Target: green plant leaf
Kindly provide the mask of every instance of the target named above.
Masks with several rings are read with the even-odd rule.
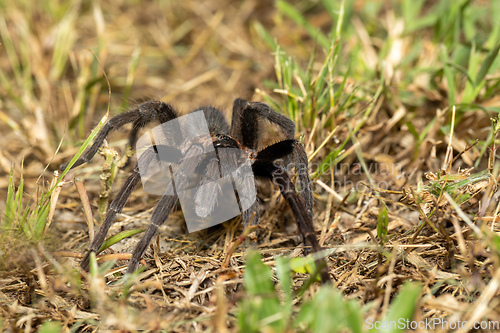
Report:
[[[383,207],[380,211],[378,216],[377,231],[377,236],[378,236],[380,240],[382,245],[387,241],[388,225],[389,218],[388,215],[387,208],[384,204]]]
[[[98,253],[99,253],[122,240],[133,236],[137,234],[145,231],[145,229],[132,229],[130,230],[126,230],[112,236],[105,241],[101,246],[97,252]]]
[[[383,322],[394,322],[398,323],[402,321],[411,320],[417,307],[420,294],[422,288],[419,283],[410,282],[406,282],[390,306],[387,314]],[[403,325],[399,325],[390,327],[379,330],[379,332],[390,333],[397,333],[405,331]]]
[[[260,254],[256,252],[252,252],[247,255],[246,266],[244,276],[245,288],[248,295],[239,305],[238,314],[238,320],[240,328],[242,332],[257,332],[262,331],[264,327],[269,327],[276,331],[283,331],[288,324],[287,320],[285,320],[283,309],[281,305],[274,287],[271,270],[262,262]]]
[[[41,326],[38,332],[41,333],[57,333],[62,332],[62,324],[58,321],[44,321]]]
[[[290,270],[291,269],[290,264],[290,260],[286,257],[280,256],[276,258],[276,274],[280,283],[284,296],[285,306],[285,311],[291,316],[292,304],[292,284]]]
[[[497,58],[498,54],[500,50],[500,42],[499,42],[489,51],[487,56],[482,63],[478,73],[476,77],[476,86],[478,86],[481,84],[488,73],[493,63]]]

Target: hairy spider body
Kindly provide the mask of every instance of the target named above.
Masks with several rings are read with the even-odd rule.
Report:
[[[232,118],[230,126],[220,111],[211,107],[202,107],[194,111],[203,111],[210,134],[208,138],[198,138],[183,146],[178,136],[167,132],[171,145],[163,144],[153,144],[140,155],[132,172],[110,205],[105,219],[81,263],[83,269],[88,270],[90,254],[99,250],[110,227],[125,205],[128,198],[141,177],[141,166],[148,166],[161,160],[163,156],[178,164],[176,175],[176,182],[169,183],[152,213],[151,222],[142,238],[135,248],[127,269],[127,274],[135,271],[149,244],[161,225],[165,222],[178,200],[180,191],[191,186],[191,182],[202,182],[201,186],[194,194],[196,214],[201,217],[210,215],[219,200],[218,195],[220,190],[215,182],[209,182],[212,177],[233,173],[233,183],[245,190],[238,192],[243,223],[259,224],[258,201],[248,200],[255,192],[255,185],[248,175],[238,173],[237,166],[246,159],[251,165],[252,176],[269,179],[279,186],[282,196],[286,199],[294,214],[298,224],[298,228],[304,239],[312,247],[313,253],[321,250],[314,231],[312,219],[312,193],[308,170],[307,156],[301,143],[295,140],[295,125],[293,121],[275,111],[266,104],[258,102],[248,102],[242,99],[236,99],[233,104]],[[78,166],[92,159],[109,133],[131,122],[132,128],[129,135],[130,146],[134,147],[139,130],[151,122],[166,123],[180,117],[171,105],[158,101],[148,101],[131,110],[111,118],[99,132],[94,143],[75,163],[72,167]],[[260,120],[265,120],[279,127],[284,135],[284,139],[262,149],[258,148]],[[295,186],[284,167],[276,162],[280,160],[294,163],[300,190],[298,195]],[[324,259],[316,259],[322,282],[328,281],[329,277]],[[217,155],[207,155],[199,154],[209,146],[213,146]],[[207,181],[195,175],[209,176]],[[68,164],[63,164],[61,170],[66,168]]]

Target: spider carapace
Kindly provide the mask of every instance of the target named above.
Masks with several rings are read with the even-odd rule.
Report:
[[[232,155],[224,160],[233,162],[223,164],[233,172],[237,161],[245,160],[249,163],[252,177],[269,179],[277,185],[292,210],[303,238],[312,248],[313,252],[318,252],[322,249],[317,240],[313,225],[312,214],[313,199],[306,152],[302,144],[295,139],[295,123],[272,109],[269,105],[259,102],[248,102],[242,99],[236,99],[233,104],[231,125],[228,124],[222,112],[212,107],[201,107],[194,111],[203,111],[212,145],[217,153],[218,163],[212,163],[214,159],[201,158],[193,158],[189,155],[200,146],[207,145],[207,139],[191,141],[190,146],[180,148],[154,143],[140,155],[132,172],[110,205],[105,219],[89,248],[81,263],[83,269],[88,270],[90,254],[98,251],[116,217],[122,210],[135,186],[141,178],[141,166],[148,166],[163,155],[158,152],[167,151],[170,158],[180,165],[178,170],[187,174],[210,174],[215,169],[221,171],[221,152],[230,150]],[[111,118],[99,132],[93,145],[73,164],[72,169],[92,159],[110,132],[131,123],[132,127],[129,136],[130,147],[135,147],[140,129],[152,122],[166,123],[179,118],[177,111],[169,104],[159,101],[147,101],[128,111]],[[178,200],[179,184],[175,183],[172,188],[163,194],[152,213],[151,222],[135,249],[127,269],[127,274],[135,271],[148,246],[162,224],[166,221]],[[283,134],[285,138],[260,150],[258,144],[263,122],[275,124]],[[196,192],[195,198],[201,199],[195,208],[200,216],[209,214],[215,204],[213,199],[216,192],[206,190]],[[259,223],[259,204],[256,200],[242,209],[242,220],[245,225]],[[326,263],[323,258],[317,257],[316,262],[322,282],[330,281]],[[253,183],[237,177],[232,180],[241,184],[245,192],[255,191]],[[298,192],[288,173],[291,169],[295,171],[299,188]],[[65,170],[68,164],[63,164],[60,169]],[[242,196],[240,191],[239,196],[241,202]]]

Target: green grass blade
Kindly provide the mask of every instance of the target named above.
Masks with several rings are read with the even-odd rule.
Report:
[[[21,71],[21,67],[16,49],[14,45],[14,40],[11,35],[7,26],[7,23],[4,16],[0,14],[0,36],[2,40],[2,49],[5,50],[9,60],[11,69],[12,69],[15,79],[15,81],[20,85],[23,81]]]
[[[387,240],[388,227],[388,223],[389,219],[386,205],[383,205],[383,207],[380,211],[378,216],[377,231],[377,235],[381,241],[381,245],[383,245]]]
[[[89,136],[84,142],[78,151],[69,163],[65,170],[63,171],[59,177],[58,182],[57,180],[56,185],[61,181],[77,160],[83,153],[89,145],[90,143],[95,137],[102,128],[106,122],[108,118],[109,114],[109,109],[108,111],[103,117],[100,121],[99,123]],[[48,196],[50,196],[53,189],[51,189],[48,194]]]
[[[450,62],[447,49],[445,45],[441,45],[441,58],[443,65],[443,71],[447,82],[448,102],[449,105],[455,105],[455,94],[456,90],[455,83],[455,79],[454,72],[451,66],[448,65],[449,61]]]
[[[21,171],[19,185],[16,193],[15,202],[17,204],[15,221],[16,225],[12,226],[17,229],[17,225],[19,219],[19,215],[22,210],[22,204],[24,193],[24,183],[23,172],[23,168],[21,168]]]
[[[329,40],[320,30],[316,28],[293,6],[285,1],[279,0],[276,4],[278,10],[287,16],[291,19],[298,25],[304,28],[304,29],[313,39],[317,40],[318,44],[322,46],[323,48],[328,49],[330,44]]]
[[[326,172],[333,166],[334,166],[341,161],[336,160],[339,153],[351,139],[351,137],[357,133],[360,128],[364,125],[376,104],[383,90],[384,85],[383,83],[385,78],[381,75],[379,87],[375,94],[371,103],[367,108],[363,115],[362,119],[354,129],[350,131],[347,137],[343,142],[338,149],[334,150],[327,155],[323,160],[319,166],[317,171],[311,176],[311,179],[315,179],[322,175],[322,174]]]
[[[253,22],[253,27],[256,32],[263,41],[267,44],[269,48],[273,50],[277,50],[278,48],[278,44],[277,44],[275,39],[265,28],[260,22],[256,21]]]
[[[36,212],[36,218],[33,230],[34,230],[34,236],[35,240],[40,240],[43,236],[47,220],[47,218],[50,208],[50,200],[46,200],[42,205],[35,210]]]
[[[140,57],[141,53],[141,49],[142,48],[138,47],[134,49],[134,50],[131,57],[128,68],[128,72],[125,86],[123,96],[123,101],[121,105],[121,109],[126,109],[128,106],[128,102],[130,95],[130,94],[134,80]]]
[[[145,231],[145,229],[133,229],[131,230],[126,230],[112,236],[105,241],[101,246],[97,252],[98,253],[99,253],[122,240],[133,236],[137,234]]]
[[[435,116],[426,126],[422,132],[420,133],[419,138],[419,144],[423,141],[437,120],[437,119]]]
[[[476,79],[476,75],[478,71],[480,60],[481,62],[481,54],[476,48],[475,42],[473,40],[470,53],[467,72],[472,82],[468,81],[467,80],[462,100],[462,102],[467,104],[473,102],[477,95],[476,90],[477,86],[476,85],[477,80]]]
[[[500,50],[500,42],[498,42],[488,53],[488,54],[486,58],[482,63],[476,78],[476,86],[478,86],[481,84],[488,73],[493,63],[497,58],[498,54]]]
[[[401,8],[404,21],[409,25],[405,26],[406,31],[412,31],[419,27],[419,16],[422,10],[423,5],[425,0],[403,0]]]
[[[5,210],[3,228],[7,230],[12,228],[16,212],[15,192],[14,179],[14,166],[12,163],[11,170],[9,176],[7,196],[6,202],[6,206]]]
[[[73,47],[73,45],[76,39],[76,33],[75,26],[80,7],[79,3],[76,1],[72,8],[64,16],[58,26],[52,59],[50,74],[50,78],[57,80],[64,72],[66,64],[69,59],[69,54]]]

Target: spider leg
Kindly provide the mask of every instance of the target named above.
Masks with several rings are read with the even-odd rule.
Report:
[[[249,102],[239,99],[234,101],[233,112],[233,117],[231,130],[232,136],[236,133],[242,133],[238,135],[241,136],[243,144],[250,149],[255,149],[258,143],[259,125],[258,123],[259,119],[265,119],[281,128],[284,134],[286,139],[294,139],[295,133],[295,123],[285,116],[276,112],[267,104],[259,102]]]
[[[132,273],[138,268],[139,262],[143,256],[147,249],[153,238],[157,233],[159,228],[167,219],[169,215],[175,206],[178,198],[177,195],[164,195],[160,200],[156,206],[152,214],[151,219],[151,223],[148,227],[145,233],[135,248],[133,252],[131,260],[129,262],[126,273]]]
[[[242,117],[243,111],[245,107],[248,102],[240,98],[239,98],[234,101],[233,106],[231,122],[230,131],[232,138],[239,142],[243,142],[243,138]]]
[[[255,179],[250,163],[241,167],[237,170],[232,178],[233,186],[236,190],[238,196],[240,209],[242,213],[242,222],[245,227],[258,225],[260,222],[259,208],[260,206],[257,197]],[[253,217],[254,213],[256,217]]]
[[[211,134],[225,134],[229,133],[229,126],[226,119],[221,111],[215,108],[208,106],[204,106],[197,109],[196,111],[200,110],[204,112],[205,118]]]
[[[133,123],[133,127],[130,135],[135,142],[138,130],[154,120],[158,120],[162,123],[177,118],[177,112],[168,104],[158,101],[148,101],[131,110],[118,115],[110,119],[103,127],[98,134],[92,146],[86,150],[82,156],[75,162],[72,168],[74,168],[91,160],[97,152],[111,130],[115,130],[120,128],[129,123]],[[68,162],[60,166],[61,171],[65,169],[68,166]]]
[[[175,206],[178,199],[178,191],[182,192],[189,188],[191,179],[192,182],[193,175],[199,174],[196,169],[202,156],[204,149],[202,146],[194,144],[187,151],[185,155],[182,159],[176,173],[175,180],[175,186],[173,182],[167,187],[166,193],[176,193],[172,195],[164,195],[157,204],[151,216],[151,222],[146,231],[134,250],[126,272],[131,273],[137,269],[140,261],[147,249],[153,238],[157,233],[160,226],[165,222]],[[199,179],[195,175],[194,179]]]
[[[149,104],[145,106],[145,114],[143,117],[136,119],[133,123],[132,128],[129,135],[129,145],[133,148],[137,141],[137,136],[139,131],[145,126],[151,122],[155,120],[162,124],[167,122],[178,117],[178,115],[171,105],[161,102],[150,101],[139,105],[138,109],[141,109],[142,105],[149,103]],[[158,108],[154,109],[154,112],[147,112],[148,108],[149,108],[151,103],[159,103],[160,105]],[[174,136],[171,138],[175,141],[178,137]]]
[[[264,148],[257,152],[256,159],[266,161],[272,162],[278,159],[280,159],[285,157],[293,152],[296,144],[296,140],[291,139],[289,140],[283,140]]]
[[[312,218],[305,208],[304,204],[295,191],[295,186],[284,169],[268,161],[258,161],[254,163],[253,168],[256,175],[268,178],[278,185],[283,196],[287,201],[295,216],[298,224],[298,228],[304,239],[312,248],[314,252],[319,252],[323,249],[319,244],[314,230]],[[330,280],[326,262],[324,258],[316,258],[316,265],[318,270],[319,270],[322,283],[325,283]]]
[[[263,149],[258,152],[256,159],[272,162],[278,159],[285,158],[287,161],[291,155],[294,159],[294,165],[298,178],[300,192],[300,196],[303,201],[307,211],[312,219],[312,209],[313,199],[311,185],[308,170],[308,162],[307,155],[301,143],[296,140],[289,139],[278,142]]]
[[[295,125],[293,121],[275,111],[268,104],[257,102],[248,102],[242,99],[236,99],[233,104],[233,108],[231,128],[231,135],[238,140],[251,149],[256,149],[258,142],[258,119],[263,118],[280,127],[284,133],[286,138],[285,142],[292,139],[294,143],[286,149],[286,153],[279,148],[286,148],[281,144],[273,149],[268,150],[269,154],[280,156],[273,159],[284,158],[287,165],[291,160],[286,155],[293,156],[293,160],[298,178],[300,190],[300,195],[303,200],[309,214],[312,216],[313,199],[311,185],[308,172],[308,161],[306,152],[302,144],[295,140]]]
[[[259,212],[260,205],[257,198],[256,199],[255,201],[249,209],[243,211],[242,216],[242,220],[245,227],[258,225],[260,223],[260,219]],[[253,217],[255,213],[255,218],[254,216],[252,221],[252,215]]]
[[[298,141],[295,140],[293,144],[293,155],[295,169],[298,177],[298,181],[300,190],[300,196],[303,201],[307,211],[311,218],[313,214],[312,210],[313,206],[313,197],[310,176],[309,178],[309,173],[308,158],[303,145]]]
[[[87,272],[89,268],[89,263],[90,253],[98,251],[102,244],[112,224],[113,224],[117,214],[121,212],[127,201],[127,200],[136,184],[140,179],[140,172],[135,170],[127,179],[125,183],[109,207],[104,223],[101,226],[98,233],[95,236],[90,248],[84,257],[80,265]]]
[[[219,135],[219,140],[214,142],[217,154],[222,177],[231,177],[233,186],[238,196],[238,202],[240,210],[242,213],[242,220],[245,227],[249,226],[250,220],[252,226],[260,223],[259,208],[259,203],[257,198],[256,187],[253,173],[251,166],[250,160],[242,154],[242,151],[235,139],[224,135]],[[255,217],[252,219],[255,212]]]
[[[117,214],[121,213],[131,193],[141,177],[141,173],[138,165],[149,165],[153,159],[157,157],[154,146],[144,152],[140,159],[136,164],[132,173],[127,179],[115,198],[110,205],[105,219],[94,239],[89,249],[83,259],[80,265],[86,272],[89,268],[90,253],[98,251],[102,244],[111,226],[114,222]]]
[[[117,214],[121,212],[126,203],[128,198],[136,185],[140,179],[140,173],[137,164],[132,174],[126,179],[125,183],[109,207],[105,220],[101,226],[98,233],[95,236],[90,248],[87,252],[82,261],[80,265],[87,272],[89,268],[89,263],[90,253],[98,251],[102,244],[112,224],[113,224]]]

